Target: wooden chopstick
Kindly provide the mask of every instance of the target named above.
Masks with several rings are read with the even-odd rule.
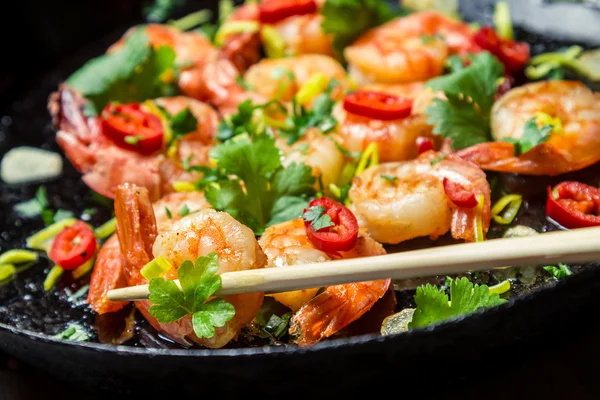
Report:
[[[531,236],[489,240],[484,242],[459,244],[377,256],[274,268],[268,268],[222,273],[222,286],[216,295],[227,295],[254,292],[268,292],[272,293],[389,278],[400,279],[453,274],[470,271],[484,270],[513,265],[536,265],[561,263],[579,263],[600,261],[600,226],[573,230],[552,232]],[[113,301],[141,300],[149,297],[148,285],[135,286],[108,291],[108,298]]]

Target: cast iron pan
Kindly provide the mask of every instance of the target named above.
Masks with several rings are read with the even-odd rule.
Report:
[[[52,294],[44,294],[41,285],[47,265],[41,264],[19,274],[16,280],[0,289],[0,349],[74,384],[128,394],[156,394],[177,388],[178,392],[193,395],[250,395],[298,397],[315,393],[317,387],[319,395],[351,395],[366,389],[371,396],[390,389],[395,396],[401,395],[405,387],[422,388],[430,395],[442,394],[447,384],[461,385],[491,374],[499,368],[510,368],[524,358],[546,351],[556,340],[564,340],[570,332],[589,329],[598,323],[598,299],[600,295],[600,270],[592,267],[576,268],[580,272],[541,290],[522,294],[518,300],[473,316],[434,327],[386,337],[370,334],[326,341],[311,348],[301,349],[292,346],[250,347],[215,350],[180,349],[156,338],[143,323],[138,329],[134,346],[112,346],[93,343],[72,343],[54,339],[48,335],[61,331],[69,321],[82,321],[90,325],[93,315],[86,306],[71,304],[64,290],[76,291],[78,284],[66,281]],[[31,89],[23,92],[4,108],[0,122],[0,156],[12,147],[25,144],[42,147],[59,152],[46,108],[47,97],[61,81],[86,60],[100,53],[130,25],[137,22],[131,8],[114,17],[110,26],[114,31],[79,50],[42,77],[26,83]],[[1,219],[0,252],[23,246],[25,237],[41,227],[39,222],[19,219],[12,211],[13,204],[32,197],[37,188],[36,184],[13,186],[0,185]],[[81,212],[92,201],[77,172],[66,162],[64,177],[46,184],[52,206]],[[518,29],[519,38],[532,43],[534,52],[547,51],[578,41],[568,29],[551,37],[536,35],[529,29]],[[461,1],[461,11],[468,19],[489,22],[492,2]],[[597,181],[600,176],[600,167],[594,167],[574,175],[575,179]],[[110,217],[110,208],[105,208],[90,222],[99,224]],[[89,2],[87,11],[101,6],[99,2]],[[102,32],[97,23],[89,27],[89,31]],[[595,13],[600,24],[600,12],[590,10],[586,13]]]

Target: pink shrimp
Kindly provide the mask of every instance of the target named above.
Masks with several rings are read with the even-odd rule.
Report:
[[[349,195],[353,210],[362,228],[366,229],[375,240],[384,243],[395,244],[411,239],[423,236],[428,236],[434,239],[451,231],[453,238],[475,241],[478,224],[481,221],[483,234],[487,233],[490,221],[490,188],[484,172],[473,163],[466,161],[455,155],[448,155],[442,161],[431,163],[442,155],[433,151],[427,151],[414,160],[401,162],[385,163],[369,168],[354,179]],[[461,185],[477,196],[483,196],[483,204],[480,211],[477,207],[471,209],[456,206],[446,193],[443,183],[444,178]],[[396,178],[392,180],[382,178],[384,175]]]
[[[427,123],[428,117],[423,113],[436,95],[429,89],[424,88],[422,82],[413,82],[415,83],[388,85],[384,84],[375,84],[363,86],[360,90],[376,91],[413,99],[413,106],[410,116],[398,120],[384,121],[357,115],[346,112],[341,103],[334,108],[334,115],[338,121],[337,130],[345,148],[354,152],[363,152],[369,144],[376,143],[378,148],[380,160],[384,162],[406,160],[416,158],[418,154],[418,146],[416,142],[418,137],[424,137],[431,138],[439,144],[441,140],[433,134],[433,127]]]
[[[351,45],[345,49],[344,54],[349,63],[349,72],[358,84],[363,84],[375,82],[384,83],[399,83],[413,81],[423,81],[441,75],[447,57],[452,54],[468,52],[477,48],[473,40],[474,34],[467,24],[453,20],[439,13],[429,11],[415,13],[405,17],[400,17],[367,32]]]
[[[493,106],[491,116],[492,136],[498,141],[479,144],[462,150],[457,153],[462,158],[472,161],[485,170],[532,175],[556,175],[578,170],[600,162],[600,93],[594,93],[580,82],[568,81],[543,81],[529,84],[512,89],[502,96]],[[540,112],[549,118],[560,121],[561,128],[555,127],[549,134],[549,139],[520,155],[516,156],[514,145],[502,140],[507,139],[519,140],[524,135],[526,122],[532,118],[537,118]]]
[[[261,268],[266,264],[266,258],[256,240],[252,231],[235,220],[229,214],[209,209],[203,209],[192,213],[170,224],[157,225],[153,208],[146,189],[127,184],[118,187],[115,200],[115,210],[118,224],[117,228],[121,249],[125,262],[125,275],[129,285],[148,283],[140,272],[141,268],[154,257],[163,256],[177,269],[184,260],[193,260],[214,251],[219,255],[219,273],[231,271]],[[194,333],[190,316],[171,323],[160,323],[149,313],[150,301],[136,301],[135,305],[145,318],[158,330],[178,343],[187,344],[191,341],[212,348],[220,348],[236,337],[243,327],[254,319],[260,308],[264,297],[264,293],[249,293],[249,294],[226,296],[225,299],[235,307],[236,311],[234,318],[216,330],[215,337],[199,339]],[[172,270],[167,276],[173,279],[176,271]]]
[[[181,163],[193,154],[193,163],[199,165],[208,164],[208,151],[214,142],[218,120],[217,115],[211,107],[195,100],[183,97],[165,98],[154,100],[174,113],[188,107],[198,121],[198,127],[196,131],[187,135],[180,142],[175,156],[167,156],[166,149],[151,155],[144,155],[117,145],[102,132],[100,118],[86,115],[83,110],[87,101],[78,93],[64,84],[59,90],[51,96],[49,106],[57,132],[57,141],[75,168],[83,174],[82,180],[92,189],[105,196],[113,198],[117,186],[126,182],[134,183],[139,186],[148,188],[151,198],[155,200],[165,193],[172,191],[172,181],[178,180],[192,179],[181,167]]]
[[[334,334],[361,317],[383,296],[390,286],[391,280],[384,280],[337,285],[325,288],[323,292],[317,295],[319,288],[307,289],[282,293],[277,293],[272,295],[276,300],[289,307],[295,314],[291,321],[290,333],[299,335],[298,345],[303,346],[311,345]],[[383,247],[362,231],[359,236],[356,246],[348,252],[341,252],[339,256],[333,256],[316,249],[307,237],[303,219],[296,219],[269,227],[258,241],[268,258],[268,267],[279,268],[302,264],[327,261],[336,258],[353,258],[385,254]]]

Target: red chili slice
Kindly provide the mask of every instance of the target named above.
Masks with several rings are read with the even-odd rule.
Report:
[[[483,49],[488,51],[494,55],[502,62],[509,73],[516,73],[523,69],[529,60],[530,56],[530,50],[528,44],[521,42],[517,42],[513,40],[500,38],[494,29],[487,25],[480,28],[480,30],[475,34],[474,39],[475,43]]]
[[[432,139],[431,138],[423,137],[419,136],[421,137],[417,137],[416,142],[418,149],[418,153],[420,154],[430,150],[434,150],[434,144]]]
[[[311,201],[309,207],[320,206],[326,209],[325,213],[330,217],[334,226],[325,228],[315,231],[312,226],[312,221],[305,221],[305,228],[308,237],[315,247],[327,253],[336,253],[340,251],[348,251],[354,248],[356,244],[358,235],[358,223],[356,217],[348,208],[337,202],[328,198],[324,197]]]
[[[447,178],[444,178],[443,181],[444,190],[446,194],[455,205],[462,208],[472,208],[476,207],[478,203],[475,194],[467,189],[461,184],[452,181]]]
[[[95,237],[91,228],[85,223],[81,221],[77,221],[73,225],[62,230],[55,238],[49,254],[50,259],[66,270],[72,270],[82,265],[94,256],[97,247]]]
[[[548,196],[546,210],[548,216],[563,226],[569,229],[587,227],[600,226],[600,189],[579,182],[567,181],[559,184],[553,188],[548,187]]]
[[[313,0],[264,0],[259,4],[260,20],[263,23],[272,24],[280,21],[286,18],[296,15],[312,14],[317,12],[317,3]]]
[[[363,91],[359,90],[347,95],[344,99],[343,107],[347,112],[358,115],[374,119],[383,120],[392,120],[405,118],[411,115],[413,99],[407,98],[379,92],[369,91]]]
[[[140,104],[120,104],[118,105],[110,104],[102,111],[102,124],[103,132],[122,147],[145,154],[156,152],[162,148],[164,132],[161,120],[155,115],[141,110]]]

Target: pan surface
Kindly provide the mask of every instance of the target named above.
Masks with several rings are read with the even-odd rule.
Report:
[[[351,394],[368,387],[374,394],[400,379],[411,386],[427,382],[441,382],[428,388],[430,394],[443,393],[444,382],[466,382],[491,373],[498,368],[510,368],[522,357],[538,354],[572,330],[584,330],[596,325],[597,303],[600,293],[600,270],[588,268],[539,292],[523,294],[518,300],[473,316],[434,327],[394,336],[365,335],[326,341],[306,350],[285,346],[206,350],[181,349],[160,340],[143,324],[137,329],[135,346],[112,346],[95,343],[69,343],[52,338],[49,334],[60,332],[68,321],[86,321],[91,324],[92,312],[68,295],[78,291],[77,283],[67,282],[54,294],[44,294],[41,284],[47,265],[37,265],[0,290],[0,349],[72,382],[126,394],[156,393],[174,388],[190,394],[253,394],[288,395],[292,387],[296,396],[311,393],[311,387],[318,386],[321,394]],[[34,88],[22,94],[2,112],[0,135],[0,156],[16,145],[40,146],[59,153],[46,109],[47,97],[65,77],[85,61],[101,52],[122,34],[125,25],[79,52],[34,83]],[[32,197],[37,185],[13,186],[2,184],[0,188],[1,220],[0,251],[23,246],[25,236],[41,227],[39,222],[19,219],[11,210],[15,203]],[[78,173],[66,161],[64,175],[60,180],[45,183],[53,207],[81,211],[93,202]],[[548,51],[576,41],[588,41],[588,36],[575,40],[572,32],[566,29],[553,36],[536,37],[531,31],[519,30],[520,38],[534,44],[534,52]],[[467,19],[488,22],[491,15],[491,2],[461,1],[461,12]],[[577,174],[579,180],[600,178],[600,168],[594,167]],[[100,211],[91,222],[100,224],[110,216],[109,208],[98,205]],[[600,12],[589,11],[596,14],[596,27],[600,27]]]

